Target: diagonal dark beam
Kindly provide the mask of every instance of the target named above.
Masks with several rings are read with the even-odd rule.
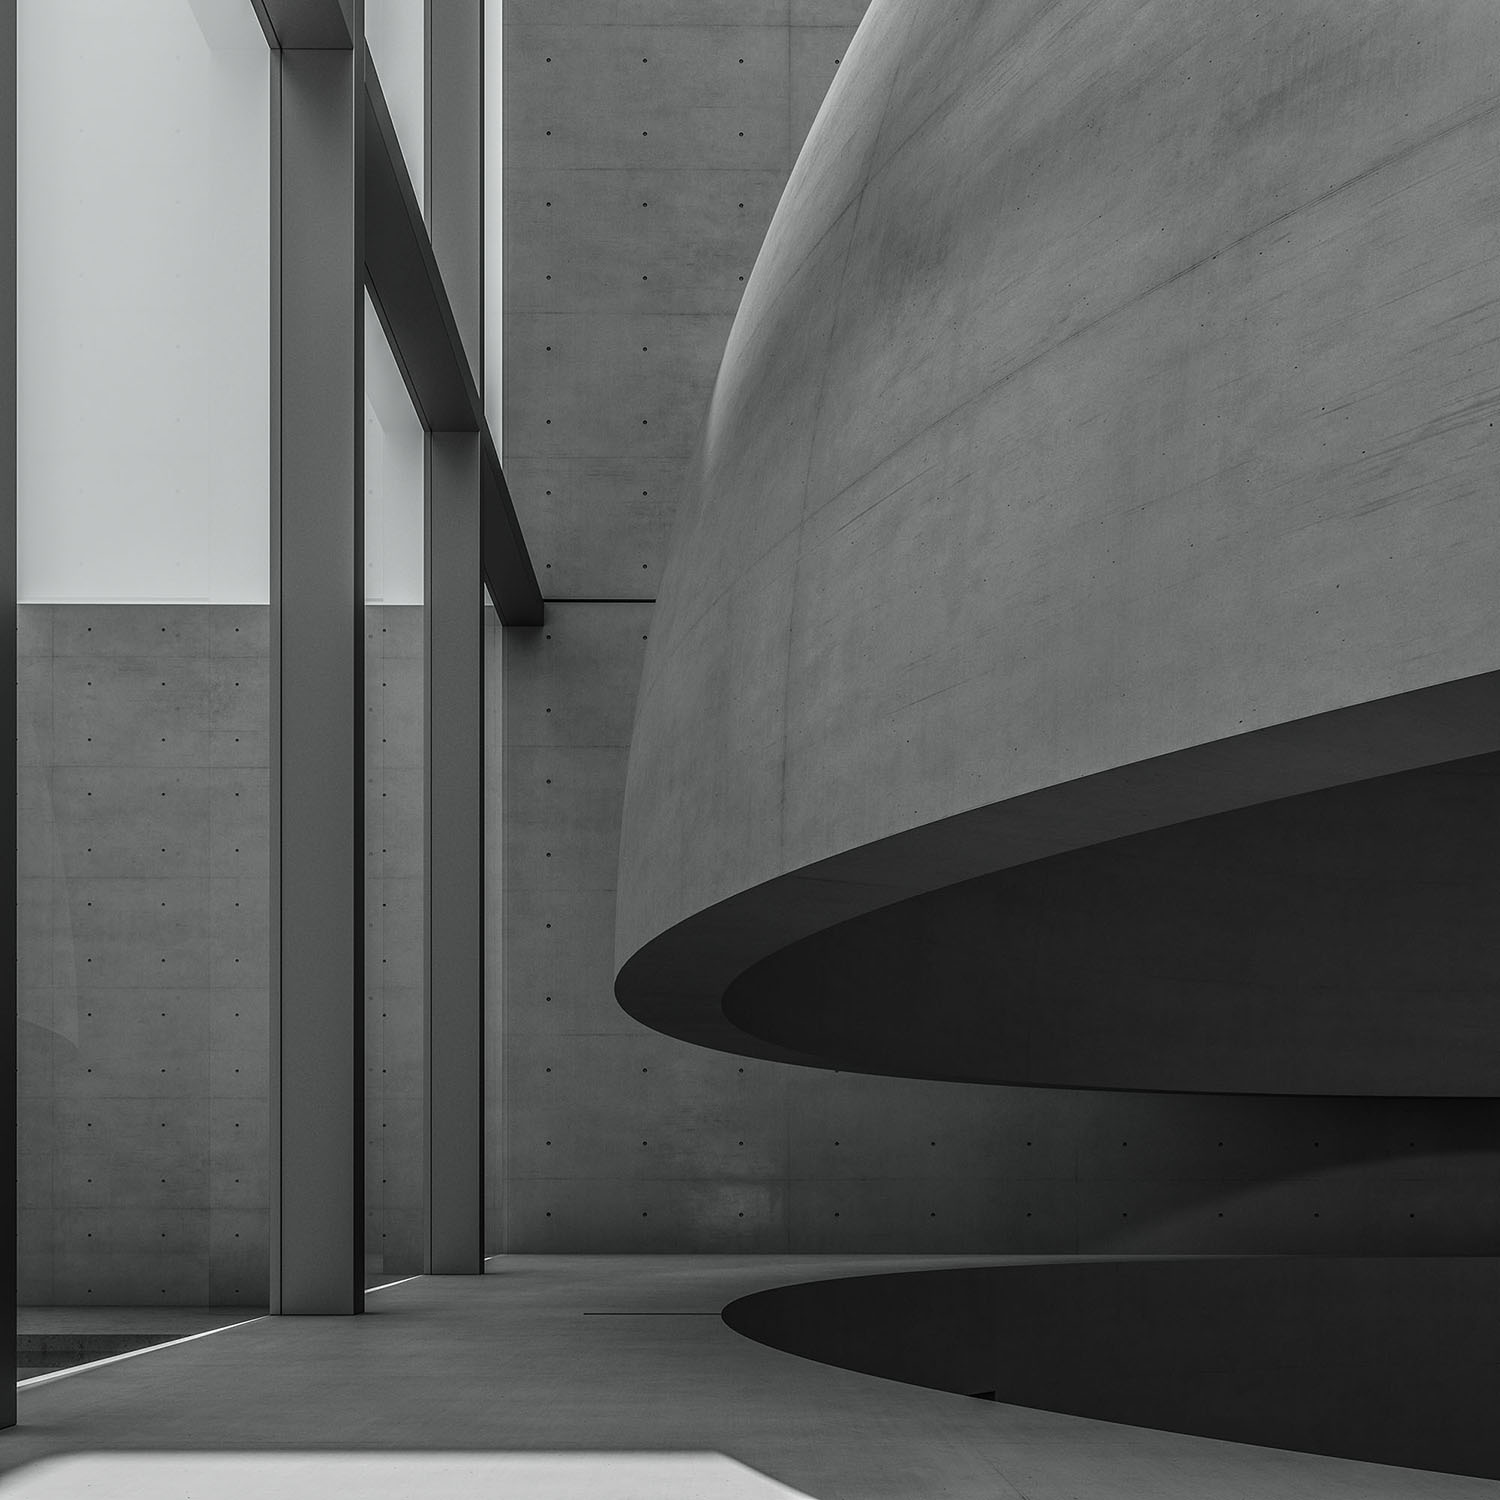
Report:
[[[273,50],[350,50],[353,45],[353,21],[351,0],[250,0],[269,44]]]
[[[483,574],[501,624],[508,626],[542,625],[544,618],[544,603],[495,446],[487,425],[484,430],[481,472],[482,536],[481,545]]]
[[[481,396],[375,70],[368,64],[366,78],[365,270],[368,289],[420,420],[429,432],[482,432],[481,551],[484,577],[501,622],[510,625],[541,624],[544,602],[484,415]]]
[[[483,421],[482,403],[373,63],[368,63],[365,93],[366,130],[365,265],[367,286],[423,426],[430,431],[479,431]]]

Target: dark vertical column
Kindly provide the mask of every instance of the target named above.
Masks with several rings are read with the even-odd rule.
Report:
[[[274,254],[272,632],[273,984],[272,1007],[272,1310],[288,1314],[350,1314],[363,1306],[363,484],[362,5],[353,5],[352,49],[293,50],[284,34],[274,108]]]
[[[6,977],[2,992],[8,997],[0,1011],[0,1119],[3,1123],[4,1157],[11,1165],[0,1179],[0,1250],[0,1340],[8,1357],[0,1371],[0,1427],[15,1426],[16,1238],[16,893],[16,694],[14,669],[9,691],[0,694],[0,745],[7,791],[0,799],[0,847],[8,852],[3,860],[4,880],[0,884],[0,911],[6,914],[0,952],[0,970]],[[17,143],[16,120],[16,5],[0,5],[0,198],[0,356],[0,637],[12,642],[13,666],[16,636],[16,237]]]
[[[481,439],[477,432],[431,432],[427,439],[426,554],[426,790],[425,1269],[432,1274],[481,1274],[484,1260],[484,896],[483,614],[480,523]],[[433,248],[467,355],[482,390],[482,0],[427,0],[426,210]]]
[[[483,1032],[483,828],[482,599],[479,575],[479,520],[480,436],[475,433],[432,433],[428,447],[427,627],[427,857],[425,863],[427,892],[426,1121],[426,1270],[432,1274],[480,1274],[483,1269],[484,1143]]]

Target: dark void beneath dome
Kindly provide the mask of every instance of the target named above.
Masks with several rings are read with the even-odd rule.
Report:
[[[725,1018],[750,1035],[833,1067],[911,1077],[1068,1087],[1281,1094],[1492,1096],[1500,1089],[1500,756],[1486,755],[1261,804],[1069,852],[901,901],[799,940],[748,968],[723,997]]]
[[[823,1280],[756,1293],[728,1305],[723,1319],[736,1332],[788,1353],[888,1379],[1104,1420],[1403,1466],[1500,1477],[1500,1426],[1492,1417],[1496,1339],[1500,1332],[1500,1261],[1486,1257],[1272,1257],[1015,1263]]]

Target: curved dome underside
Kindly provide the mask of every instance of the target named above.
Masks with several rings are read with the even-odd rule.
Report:
[[[1003,1264],[829,1279],[761,1291],[729,1304],[722,1317],[735,1332],[790,1354],[887,1379],[1115,1422],[1408,1467],[1500,1477],[1500,1431],[1492,1416],[1500,1261],[1487,1257],[1273,1257],[1057,1261]]]
[[[1235,811],[1099,845],[917,897],[810,936],[751,967],[727,991],[724,1014],[743,1031],[850,1070],[954,1080],[1202,1092],[1475,1096],[1495,1093],[1500,1072],[1500,874],[1493,840],[1500,818],[1500,756],[1488,756]]]
[[[1302,938],[1271,965],[1250,930],[1277,880],[1202,865],[1204,841],[1267,838],[1297,815],[1312,863],[1337,852],[1312,793],[1500,750],[1500,610],[1495,609],[1497,241],[1493,213],[1500,121],[1490,0],[1305,0],[1264,14],[1219,0],[1120,8],[1033,0],[875,0],[794,172],[731,333],[659,599],[633,740],[621,844],[616,990],[626,1010],[663,1031],[731,1051],[839,1066],[1056,1084],[1307,1092],[1495,1092],[1461,1065],[1437,1077],[1441,1048],[1494,1058],[1480,961],[1435,966],[1372,1026],[1382,934],[1430,895],[1438,864],[1388,859],[1391,886],[1354,916],[1309,879]],[[1285,798],[1263,821],[1175,834],[1122,876],[1140,849],[1069,853]],[[1132,1013],[1156,1043],[1183,1024],[1180,1066],[1101,1042],[1093,1017]],[[968,1071],[954,1071],[913,1023],[874,1024],[902,995],[927,1028],[970,1038]],[[1138,933],[1105,921],[1112,879],[1143,907]],[[1435,918],[1407,956],[1459,939]],[[1046,906],[1050,947],[1014,913]],[[1211,930],[1227,961],[1214,973],[1201,944]],[[1185,902],[1193,917],[1174,935],[1164,914]],[[1479,910],[1466,887],[1452,915]]]

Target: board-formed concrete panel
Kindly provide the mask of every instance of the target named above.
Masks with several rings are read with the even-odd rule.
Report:
[[[794,1027],[759,1025],[746,970],[792,943],[907,898],[1168,824],[1494,751],[1500,744],[1500,620],[1493,607],[1496,397],[1486,346],[1496,335],[1494,15],[1481,0],[1351,6],[1311,0],[1265,13],[1223,3],[1136,7],[876,0],[847,54],[778,209],[731,334],[683,504],[652,630],[626,788],[617,931],[618,993],[629,1012],[674,1035],[753,1055],[903,1071],[888,1058],[842,1056]],[[1380,1047],[1348,1076],[1119,1077],[1106,1059],[1068,1071],[1017,1047],[985,1072],[917,1071],[1038,1083],[1431,1093],[1475,1091]],[[1358,1028],[1336,1029],[1320,1045],[1346,1051]],[[1163,1034],[1142,1005],[1143,1049]],[[737,979],[736,1027],[720,1004]]]

